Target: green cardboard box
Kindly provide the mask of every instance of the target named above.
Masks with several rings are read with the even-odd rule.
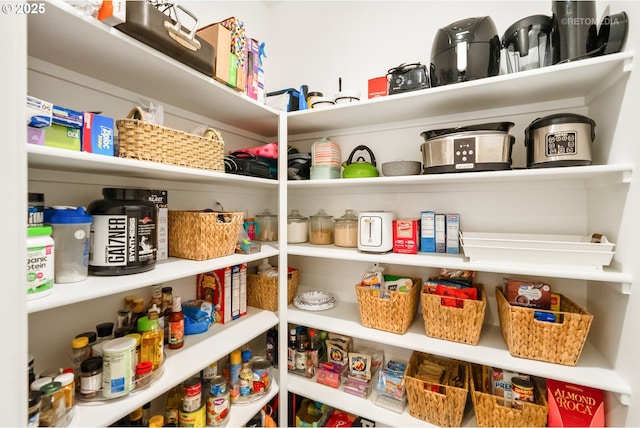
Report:
[[[46,146],[79,151],[81,150],[81,129],[77,128],[71,128],[53,124],[51,126],[44,128],[45,133],[44,140],[44,145]]]

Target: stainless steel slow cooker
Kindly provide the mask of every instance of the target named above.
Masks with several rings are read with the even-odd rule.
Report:
[[[455,128],[441,129],[426,131],[419,134],[426,140],[421,146],[423,161],[423,174],[455,172],[503,170],[510,169],[512,161],[511,157],[512,149],[515,139],[507,132],[515,124],[511,122],[497,122],[495,123],[479,124]]]
[[[586,116],[570,113],[560,113],[539,118],[533,121],[525,130],[525,143],[527,151],[527,168],[591,165],[592,161],[591,146],[595,138],[595,122]]]

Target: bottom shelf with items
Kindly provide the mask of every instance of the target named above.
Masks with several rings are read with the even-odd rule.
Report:
[[[249,307],[245,316],[228,324],[215,324],[205,333],[186,336],[184,347],[178,350],[166,350],[166,360],[163,374],[154,384],[142,390],[134,392],[124,397],[108,401],[94,402],[82,402],[75,406],[74,416],[70,426],[107,426],[154,399],[207,366],[212,362],[220,359],[274,326],[279,322],[277,316],[272,312]],[[235,409],[246,409],[246,411],[231,412],[231,426],[241,426],[253,416],[269,400],[278,393],[277,375],[273,375],[274,383],[267,394],[254,402],[244,405],[235,405]]]

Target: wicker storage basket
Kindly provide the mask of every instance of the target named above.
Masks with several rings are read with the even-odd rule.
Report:
[[[390,299],[385,299],[373,296],[369,287],[362,286],[358,284],[355,286],[362,326],[378,329],[398,334],[404,334],[412,323],[418,307],[421,284],[421,279],[412,278],[413,284],[409,292],[390,291]]]
[[[168,220],[169,238],[169,256],[194,260],[205,260],[234,254],[243,220],[244,214],[240,212],[234,213],[205,212],[197,211],[170,211]],[[219,215],[230,218],[230,222],[218,222]]]
[[[469,383],[471,395],[477,426],[482,427],[544,427],[547,425],[548,407],[545,395],[541,390],[538,384],[534,382],[535,394],[534,392],[535,402],[530,402],[518,401],[515,407],[512,401],[489,393],[482,392],[482,381],[481,366],[472,363]]]
[[[224,142],[219,132],[211,128],[207,129],[204,137],[145,122],[141,120],[143,116],[140,107],[133,108],[127,118],[116,120],[116,126],[118,130],[119,152],[119,157],[136,159],[173,165],[215,171],[224,171]]]
[[[501,286],[496,286],[496,295],[501,331],[510,353],[513,356],[572,366],[577,364],[589,331],[593,316],[566,297],[561,295],[560,313],[563,317],[563,322],[557,323],[534,320],[534,313],[539,310],[531,308],[517,306],[509,304],[504,295]]]
[[[427,336],[456,342],[477,345],[484,320],[486,307],[486,294],[483,286],[480,284],[476,286],[480,300],[476,300],[446,297],[459,303],[459,307],[441,305],[442,296],[425,292],[421,293],[422,312]]]
[[[455,360],[450,360],[433,356],[422,352],[414,351],[411,356],[404,378],[405,386],[408,398],[410,415],[438,426],[460,426],[462,421],[467,400],[469,376],[469,363]],[[462,386],[453,386],[449,384],[435,384],[429,383],[415,377],[421,364],[426,361],[430,361],[445,367],[447,372],[452,376],[457,376]]]
[[[278,310],[278,278],[273,278],[262,275],[254,274],[249,274],[247,285],[247,305],[275,312]],[[299,281],[299,271],[296,269],[289,269],[287,281],[287,305],[292,304],[297,292]]]

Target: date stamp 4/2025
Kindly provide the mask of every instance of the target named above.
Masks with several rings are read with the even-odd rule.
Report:
[[[3,14],[8,15],[19,15],[40,14],[44,14],[46,9],[45,8],[45,2],[10,2],[0,1],[0,9]]]

